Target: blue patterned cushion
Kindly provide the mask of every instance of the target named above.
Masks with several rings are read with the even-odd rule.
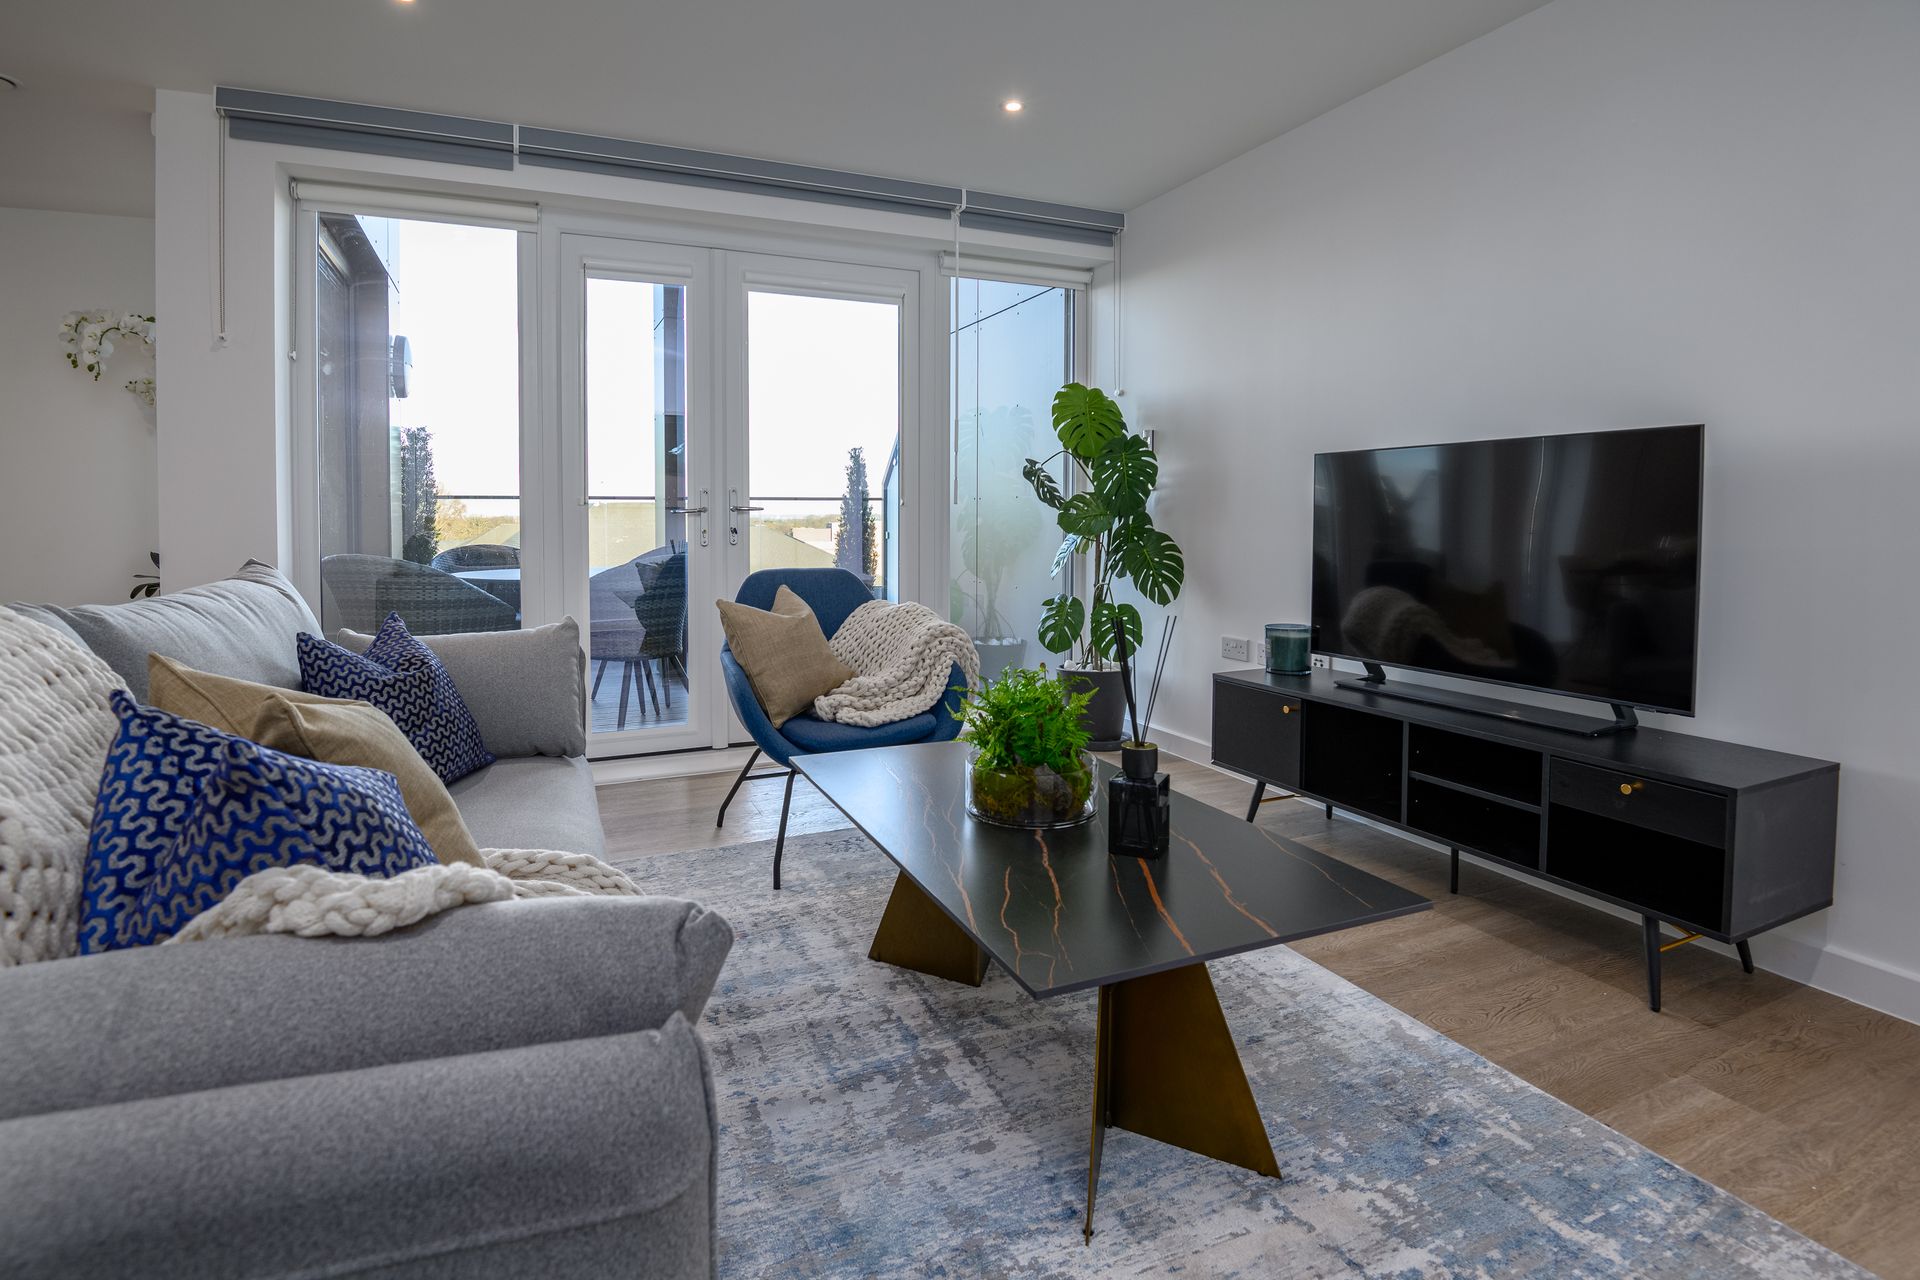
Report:
[[[363,656],[303,632],[297,638],[299,663],[305,688],[316,695],[365,701],[387,713],[444,783],[452,783],[496,761],[483,743],[478,727],[445,667],[426,645],[409,634],[398,612],[389,613]]]
[[[242,878],[258,870],[304,862],[380,877],[435,863],[434,855],[407,811],[394,776],[378,770],[319,763],[287,755],[135,702],[122,690],[113,696],[121,727],[108,751],[92,832],[84,885],[79,947],[81,954],[158,943],[226,896]]]

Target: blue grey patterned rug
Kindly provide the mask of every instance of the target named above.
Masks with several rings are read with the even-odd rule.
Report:
[[[621,865],[650,891],[699,899],[723,912],[739,934],[702,1028],[713,1054],[723,1132],[718,1182],[723,1277],[917,1276],[1500,1277],[1855,1277],[1866,1273],[1719,1188],[1700,1180],[1282,946],[1214,963],[1212,974],[1285,1177],[1278,1182],[1119,1130],[1109,1131],[1092,1246],[1081,1241],[1094,1015],[1093,993],[1036,1003],[995,968],[978,991],[871,962],[865,954],[894,877],[891,864],[854,830],[795,837],[785,854],[786,889],[770,890],[771,842],[654,857]]]

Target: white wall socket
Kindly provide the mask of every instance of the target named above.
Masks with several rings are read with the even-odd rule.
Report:
[[[1331,669],[1331,660],[1326,654],[1314,654],[1311,658],[1311,667],[1314,669]]]
[[[1227,636],[1223,636],[1221,642],[1221,656],[1226,659],[1240,661],[1251,661],[1251,642],[1247,638]]]

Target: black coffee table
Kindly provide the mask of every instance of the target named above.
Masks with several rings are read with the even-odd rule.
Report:
[[[1106,851],[1105,779],[1113,771],[1103,765],[1098,816],[1084,826],[1051,831],[1018,831],[973,821],[965,810],[966,745],[951,741],[794,757],[793,764],[896,864],[899,873],[869,952],[870,958],[978,987],[991,958],[1035,999],[1098,988],[1085,1238],[1090,1239],[1105,1128],[1122,1128],[1276,1178],[1281,1174],[1205,965],[1209,960],[1408,914],[1432,906],[1428,899],[1187,797],[1172,797],[1172,850],[1162,859],[1111,858]]]

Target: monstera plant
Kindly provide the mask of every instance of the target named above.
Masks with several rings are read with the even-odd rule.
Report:
[[[1058,390],[1052,404],[1053,428],[1062,448],[1045,459],[1027,459],[1022,472],[1041,502],[1054,510],[1063,541],[1053,560],[1055,576],[1077,555],[1088,567],[1085,598],[1065,590],[1045,600],[1038,638],[1049,652],[1069,655],[1081,669],[1103,671],[1119,656],[1115,629],[1124,633],[1129,651],[1139,649],[1143,622],[1134,604],[1114,600],[1115,587],[1126,582],[1149,601],[1165,607],[1177,599],[1184,580],[1184,555],[1175,540],[1155,527],[1147,509],[1159,475],[1156,455],[1144,436],[1130,432],[1117,403],[1099,389],[1072,382]],[[1049,468],[1061,457],[1069,458],[1074,492],[1065,493]]]

